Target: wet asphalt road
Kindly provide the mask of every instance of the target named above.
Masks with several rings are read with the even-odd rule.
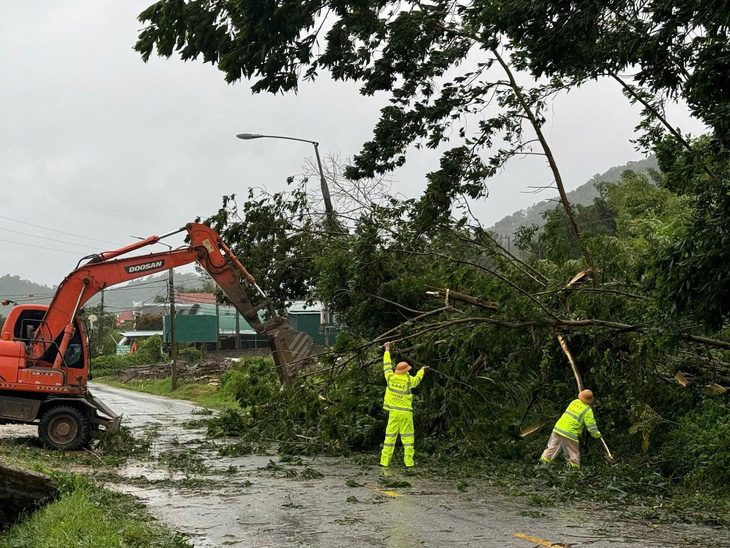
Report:
[[[407,480],[411,487],[387,489],[379,482],[380,469],[331,458],[307,458],[299,465],[280,463],[276,455],[250,455],[238,457],[220,457],[202,430],[183,427],[181,423],[201,417],[194,414],[195,406],[187,403],[94,384],[93,392],[115,411],[124,413],[123,423],[141,434],[152,427],[156,431],[152,452],[161,456],[184,453],[192,448],[205,457],[206,471],[200,474],[173,472],[146,462],[130,465],[119,473],[130,478],[170,479],[169,485],[141,486],[139,481],[108,486],[137,496],[147,505],[151,513],[171,529],[188,534],[194,546],[284,547],[293,546],[348,547],[382,546],[386,547],[443,546],[530,548],[537,546],[563,546],[600,548],[635,547],[730,546],[730,535],[726,530],[695,526],[658,525],[645,522],[620,522],[614,509],[581,507],[535,508],[523,497],[505,497],[492,487],[472,483],[462,492],[453,483],[405,475],[405,469],[392,467],[390,479]],[[320,478],[302,479],[306,467],[324,475]],[[202,478],[202,484],[180,480]]]

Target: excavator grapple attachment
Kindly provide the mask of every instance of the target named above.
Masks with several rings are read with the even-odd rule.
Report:
[[[280,378],[286,382],[291,382],[296,373],[311,362],[314,345],[312,337],[291,327],[286,321],[281,318],[277,317],[276,327],[266,332],[269,338],[273,356]]]
[[[96,410],[97,412],[92,419],[93,423],[99,426],[103,426],[106,432],[114,432],[119,429],[122,418],[122,416],[117,414],[99,399],[95,397],[89,392],[87,390],[86,398]],[[93,431],[99,433],[98,428]]]

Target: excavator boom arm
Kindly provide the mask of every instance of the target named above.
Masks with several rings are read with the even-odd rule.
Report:
[[[190,247],[140,256],[117,258],[122,255],[158,242],[160,237],[154,236],[115,251],[101,253],[69,274],[60,285],[49,307],[42,324],[35,333],[30,359],[36,361],[73,322],[79,308],[98,292],[108,287],[197,261],[212,277],[234,306],[254,329],[268,338],[280,378],[285,383],[291,382],[296,371],[310,357],[313,346],[312,338],[291,328],[286,320],[276,316],[270,303],[265,299],[257,304],[253,303],[240,282],[242,277],[260,292],[253,278],[213,229],[198,223],[189,223],[183,228],[189,233]],[[266,310],[267,318],[263,322],[259,316],[259,310]],[[65,350],[62,343],[60,354]]]

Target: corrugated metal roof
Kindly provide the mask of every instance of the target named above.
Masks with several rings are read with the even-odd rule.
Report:
[[[317,301],[307,305],[307,301],[295,301],[286,309],[289,314],[319,314],[322,309],[322,303]]]
[[[216,300],[214,293],[192,293],[180,292],[175,294],[175,299],[176,303],[188,303],[215,304]]]
[[[148,337],[156,335],[163,336],[163,330],[146,330],[144,331],[125,331],[121,333],[122,336],[127,337]]]

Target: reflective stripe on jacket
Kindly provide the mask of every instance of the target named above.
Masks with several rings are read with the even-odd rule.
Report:
[[[601,437],[591,407],[578,399],[574,399],[569,405],[554,427],[553,432],[563,437],[577,442],[585,426],[593,437],[597,438]]]
[[[385,393],[383,408],[388,411],[403,411],[412,413],[412,397],[411,390],[419,385],[424,375],[424,371],[420,369],[414,377],[407,372],[395,375],[389,352],[386,351],[383,358],[383,368],[387,386]]]

